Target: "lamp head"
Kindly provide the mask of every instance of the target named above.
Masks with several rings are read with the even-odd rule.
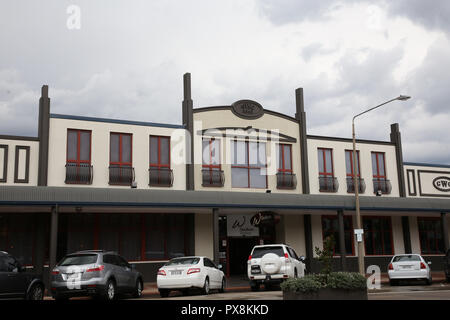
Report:
[[[411,98],[410,96],[400,95],[397,99],[397,100],[404,101],[405,101]]]

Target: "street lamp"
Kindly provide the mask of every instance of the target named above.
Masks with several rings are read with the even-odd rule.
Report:
[[[355,119],[360,116],[384,105],[396,100],[405,101],[411,98],[408,96],[400,95],[400,96],[385,102],[369,109],[354,116],[352,120],[352,128],[353,150],[353,181],[355,193],[355,205],[356,211],[357,229],[354,231],[357,237],[358,255],[358,259],[359,273],[365,276],[364,261],[362,236],[363,238],[363,230],[362,226],[360,213],[359,194],[359,186],[357,166],[356,153],[355,125],[354,124]]]

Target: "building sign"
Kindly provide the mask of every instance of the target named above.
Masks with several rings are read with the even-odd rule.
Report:
[[[252,224],[252,215],[246,215],[227,215],[227,236],[232,237],[255,237],[259,236],[259,227]]]
[[[450,190],[450,179],[449,177],[442,176],[435,178],[432,183],[434,184],[433,185],[437,190],[445,192],[449,192]]]
[[[258,103],[254,101],[250,100],[239,100],[231,105],[231,109],[233,113],[239,117],[246,119],[257,119],[261,117],[264,113],[264,110],[262,106]]]
[[[418,178],[419,194],[420,196],[443,197],[450,197],[450,172],[441,171],[423,170],[417,170]]]

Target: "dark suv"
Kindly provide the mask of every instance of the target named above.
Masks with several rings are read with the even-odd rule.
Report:
[[[12,256],[6,252],[0,251],[0,298],[21,298],[31,300],[42,300],[44,296],[45,286],[41,277],[30,272],[26,272],[26,269]]]
[[[447,282],[450,282],[450,249],[449,249],[446,254],[444,264],[444,268]]]
[[[51,294],[57,300],[63,300],[77,296],[87,296],[100,297],[106,300],[112,300],[116,298],[118,293],[128,293],[138,298],[142,295],[143,287],[143,276],[136,270],[134,265],[130,265],[126,260],[115,252],[98,250],[90,250],[88,251],[81,251],[65,256],[56,266],[51,273]]]

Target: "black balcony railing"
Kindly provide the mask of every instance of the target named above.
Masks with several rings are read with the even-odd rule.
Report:
[[[383,194],[390,194],[392,190],[392,186],[389,180],[385,179],[373,179],[373,184],[374,192],[376,195],[379,191],[380,192]]]
[[[297,179],[295,174],[287,172],[279,172],[276,174],[277,180],[277,188],[280,189],[295,189],[297,185]]]
[[[320,176],[319,179],[319,191],[322,192],[334,192],[334,193],[338,191],[339,185],[338,181],[336,177],[328,177]]]
[[[155,168],[151,167],[150,169],[149,167],[149,186],[168,187],[169,187],[173,186],[173,182],[174,178],[173,174],[173,170],[169,168]]]
[[[348,177],[346,178],[347,184],[347,192],[350,193],[355,193],[355,188],[354,181],[353,177]],[[366,189],[366,185],[364,179],[360,178],[356,178],[358,179],[358,191],[360,194],[364,193]]]
[[[218,170],[202,169],[202,186],[205,187],[223,187],[225,179],[223,170]]]
[[[85,164],[83,163],[79,164],[73,163],[67,163],[65,167],[66,167],[66,171],[65,184],[92,184],[93,176],[93,166],[89,164]]]
[[[123,166],[111,165],[109,168],[109,184],[112,185],[130,185],[130,187],[135,180],[135,172],[133,167],[129,166]]]

